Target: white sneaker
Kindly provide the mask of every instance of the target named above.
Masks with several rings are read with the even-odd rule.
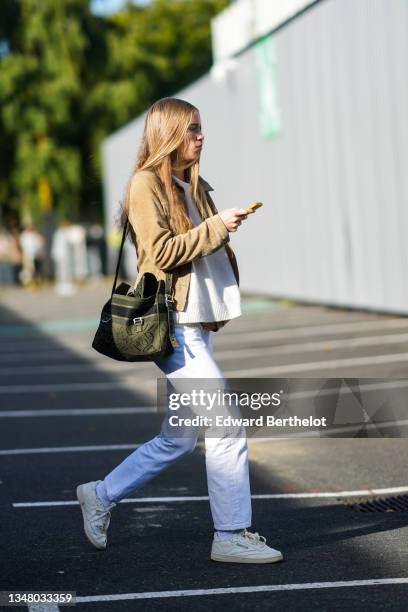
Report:
[[[214,534],[214,539],[212,544],[211,559],[215,561],[246,563],[271,563],[283,560],[283,556],[281,552],[266,545],[266,538],[257,533],[252,533],[244,529],[243,532],[234,534],[229,540],[224,540],[218,539]]]
[[[107,531],[110,521],[110,510],[118,504],[113,502],[106,508],[99,499],[96,494],[96,486],[100,481],[86,483],[78,486],[76,490],[77,497],[82,511],[84,522],[84,527],[85,533],[89,541],[98,549],[105,549],[107,544]]]

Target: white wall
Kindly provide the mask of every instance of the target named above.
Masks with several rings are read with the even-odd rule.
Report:
[[[266,34],[307,7],[315,2],[315,0],[238,0],[226,8],[213,19],[211,24],[212,34],[212,44],[214,63],[220,62],[240,51],[255,39]]]
[[[195,104],[200,110],[206,138],[202,159],[201,173],[214,187],[213,197],[219,210],[232,206],[243,206],[255,200],[264,201],[264,207],[248,219],[231,238],[231,244],[237,254],[243,290],[315,302],[408,313],[407,257],[406,238],[408,226],[408,79],[408,3],[404,0],[325,0],[274,34],[277,59],[277,88],[282,124],[281,132],[275,138],[264,138],[259,126],[256,51],[253,47],[236,59],[236,67],[223,80],[210,73],[177,95]],[[133,163],[141,135],[144,117],[140,117],[104,142],[106,202],[109,222]]]

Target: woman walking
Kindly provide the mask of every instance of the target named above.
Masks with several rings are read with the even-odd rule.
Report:
[[[199,175],[199,164],[203,141],[199,111],[188,102],[174,98],[165,98],[156,102],[147,113],[143,138],[134,172],[128,184],[124,208],[131,227],[131,236],[136,248],[138,273],[134,286],[145,272],[150,272],[160,279],[165,279],[167,270],[173,272],[173,286],[175,333],[178,345],[169,356],[154,361],[169,381],[196,378],[225,380],[213,356],[212,333],[217,331],[230,320],[241,315],[238,268],[235,256],[229,244],[229,232],[235,232],[251,212],[247,209],[231,208],[218,212],[209,193],[213,188]],[[210,557],[214,561],[249,563],[268,563],[282,560],[282,553],[266,545],[265,537],[249,531],[252,516],[246,435],[214,437],[205,432],[206,467],[210,506],[215,530]],[[101,549],[106,548],[111,511],[122,499],[139,489],[163,470],[194,450],[200,428],[189,427],[189,435],[172,436],[168,413],[158,435],[138,448],[103,479],[79,485],[77,495],[83,515],[85,534],[93,545]]]

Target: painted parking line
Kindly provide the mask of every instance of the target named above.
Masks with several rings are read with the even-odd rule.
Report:
[[[394,363],[408,363],[408,353],[383,354],[382,355],[319,361],[315,362],[305,362],[276,366],[272,366],[224,371],[225,377],[256,377],[292,374],[296,372],[317,371],[321,372],[330,369],[335,369],[343,367],[349,367],[373,365],[382,365]],[[6,385],[0,386],[0,394],[13,394],[55,392],[73,392],[80,391],[85,392],[121,389],[131,389],[140,390],[141,386],[145,383],[133,375],[122,376],[120,382],[71,383]]]
[[[327,340],[316,342],[312,342],[253,348],[245,348],[245,358],[278,355],[287,355],[311,352],[331,351],[342,349],[351,349],[408,343],[408,334],[390,334],[356,338],[350,338],[338,340]],[[81,373],[89,369],[97,372],[110,372],[116,375],[122,375],[118,365],[107,362],[96,363],[89,360],[80,364],[56,364],[12,367],[0,367],[0,376],[17,376],[35,374]],[[237,359],[237,350],[221,351],[214,350],[215,358],[222,360]],[[138,374],[142,370],[138,366]],[[149,371],[151,366],[144,369]],[[126,369],[122,372],[126,376]]]
[[[237,587],[209,588],[175,590],[171,591],[158,591],[115,594],[91,596],[77,596],[74,603],[95,603],[119,601],[140,600],[166,598],[224,595],[251,593],[296,591],[303,590],[314,590],[336,588],[350,588],[393,585],[408,585],[408,577],[398,577],[394,578],[381,578],[360,580],[320,582],[278,584]],[[29,612],[45,612],[45,610],[56,612],[60,609],[55,605],[46,608],[39,605],[32,605],[28,607]]]
[[[107,361],[100,363],[88,359],[86,362],[77,364],[61,364],[55,365],[51,364],[30,366],[22,366],[20,365],[12,367],[0,367],[0,377],[17,377],[37,374],[38,375],[87,373],[88,376],[92,374],[104,374],[109,373],[115,376],[128,376],[131,369],[129,365],[124,368],[117,363],[111,363]],[[152,368],[154,364],[143,368],[137,367],[137,373],[146,375]]]
[[[114,445],[105,445],[83,446],[50,447],[32,448],[10,449],[0,450],[0,456],[2,456],[36,454],[60,453],[73,452],[90,452],[112,450],[126,450],[138,448],[142,444],[118,444]]]
[[[25,342],[14,342],[7,343],[2,340],[1,344],[3,353],[2,358],[4,361],[8,356],[25,355],[31,357],[37,355],[44,355],[50,353],[57,353],[74,351],[76,347],[83,349],[89,348],[91,345],[91,340],[87,341],[80,337],[73,342],[71,334],[69,338],[52,336],[47,338],[43,337]]]
[[[126,377],[122,377],[120,382],[71,383],[36,384],[18,385],[8,385],[0,386],[0,394],[14,394],[33,393],[54,392],[101,391],[119,389],[125,390],[132,389],[136,391],[140,391],[142,387],[150,387],[149,381],[143,381],[139,379],[135,379],[135,375],[133,374]]]
[[[24,409],[10,410],[5,410],[0,408],[0,418],[26,418],[56,416],[89,416],[104,415],[127,414],[156,414],[157,410],[156,404],[151,406],[133,407],[80,408],[64,409],[40,409],[28,410]],[[373,383],[368,383],[360,382],[358,386],[351,385],[333,389],[318,389],[319,397],[334,395],[349,395],[355,391],[363,392],[384,390],[387,389],[396,390],[408,387],[408,380],[391,379],[391,380]],[[291,391],[288,395],[288,399],[292,401],[308,399],[312,399],[316,397],[317,389],[309,391]],[[396,425],[407,425],[407,420],[402,420],[390,422],[382,422],[382,426],[389,426],[393,423]]]
[[[224,371],[224,375],[228,378],[244,378],[281,375],[302,372],[324,371],[328,369],[335,369],[345,367],[349,367],[373,365],[383,365],[393,363],[408,363],[408,353],[392,353],[394,354],[375,355],[363,357],[357,357],[342,359],[331,359],[323,361],[313,361],[266,367]],[[142,383],[140,379],[135,380],[134,374],[127,376],[121,376],[120,382],[70,383],[37,384],[29,385],[0,385],[0,394],[5,395],[28,393],[46,393],[52,391],[60,393],[70,393],[78,391],[104,391],[118,389],[130,388],[140,389]]]
[[[331,428],[292,433],[293,434],[276,434],[275,436],[255,438],[249,438],[250,443],[256,444],[277,441],[287,440],[295,438],[316,437],[336,437],[340,434],[347,433],[360,432],[362,429],[377,432],[385,429],[408,426],[408,419],[394,421],[370,423],[363,422],[345,426],[338,426]],[[98,445],[76,446],[42,447],[9,449],[0,450],[0,456],[32,455],[37,454],[62,453],[71,452],[92,452],[136,449],[145,443],[136,444]],[[205,444],[199,441],[196,447],[201,447]]]
[[[370,356],[334,359],[326,359],[322,361],[314,361],[263,367],[231,370],[224,373],[228,376],[235,377],[258,376],[320,370],[326,367],[331,369],[343,367],[387,364],[404,362],[408,361],[408,353],[394,353]],[[60,374],[85,373],[90,369],[92,374],[109,374],[124,379],[135,376],[134,372],[130,375],[128,370],[121,371],[108,365],[98,368],[92,362],[83,365],[37,366],[13,368],[0,368],[0,375],[9,378],[13,376],[18,377],[22,375],[59,373]],[[10,393],[23,392],[57,390],[65,391],[76,390],[98,390],[118,387],[122,383],[56,383],[52,385],[37,384],[33,385],[8,385],[0,386],[0,393]],[[253,356],[259,357],[276,354],[278,355],[296,353],[297,351],[286,350],[280,351],[275,348],[270,350],[253,350]],[[214,352],[215,359],[236,359],[237,355],[236,351],[225,353]],[[150,367],[136,370],[138,375],[146,375],[154,370]],[[242,349],[246,359],[251,357],[251,351]]]
[[[266,347],[262,346],[258,348],[245,348],[245,358],[256,357],[261,357],[271,355],[286,355],[311,352],[331,351],[342,349],[353,349],[366,347],[381,346],[389,344],[400,344],[408,342],[408,334],[386,334],[388,335],[366,336],[336,340],[329,339],[321,341],[291,344],[277,345]],[[236,349],[229,351],[215,351],[215,356],[219,359],[228,359],[237,358]]]
[[[19,363],[23,360],[27,361],[32,359],[36,361],[45,361],[49,360],[53,362],[66,360],[70,361],[89,358],[89,354],[88,351],[78,351],[78,346],[73,356],[70,348],[64,346],[58,349],[48,349],[31,351],[29,350],[21,350],[17,352],[4,352],[0,357],[0,363],[12,363],[14,362]]]
[[[237,331],[221,337],[224,345],[236,344],[240,344],[247,339],[253,342],[259,340],[274,340],[297,337],[306,337],[325,334],[330,335],[349,333],[359,333],[363,331],[400,329],[406,329],[408,326],[408,319],[388,319],[383,321],[379,320],[358,321],[345,323],[339,323],[288,327],[280,329],[253,331],[248,330],[248,333],[243,332],[237,333]]]
[[[76,408],[68,409],[42,409],[28,410],[24,409],[20,410],[6,410],[0,409],[0,418],[30,418],[56,416],[87,416],[106,415],[129,414],[155,414],[157,410],[156,406],[145,406],[143,407],[116,407],[98,408],[80,409]]]
[[[35,336],[52,333],[92,330],[96,329],[99,323],[99,319],[93,318],[85,319],[69,319],[35,323],[17,324],[0,324],[0,336],[15,336],[20,337]],[[243,315],[270,311],[285,308],[283,304],[277,304],[275,301],[266,299],[249,299],[242,298],[241,303]]]
[[[280,493],[266,494],[252,494],[251,499],[256,500],[260,499],[264,500],[285,499],[327,499],[349,497],[359,497],[377,495],[392,495],[408,493],[408,486],[402,486],[400,487],[377,488],[357,490],[318,492]],[[157,497],[123,498],[120,503],[138,504],[141,503],[163,503],[209,501],[209,496],[157,496]],[[11,505],[16,508],[70,506],[78,505],[79,501],[41,501],[39,502],[15,502]]]
[[[31,612],[59,612],[60,609],[57,604],[53,603],[35,603],[37,604],[32,604],[28,605],[28,611]]]
[[[0,336],[19,336],[25,338],[29,336],[41,336],[47,333],[54,332],[65,332],[80,331],[92,329],[96,329],[99,323],[99,319],[91,318],[93,319],[73,319],[26,324],[12,324],[0,325]]]
[[[296,591],[301,590],[339,588],[349,588],[390,585],[408,585],[408,577],[397,577],[395,578],[381,578],[360,580],[321,582],[258,585],[254,586],[236,587],[188,589],[168,591],[159,591],[118,594],[76,597],[76,603],[96,603],[110,601],[118,601],[144,599],[183,597],[224,595],[250,593]]]
[[[323,430],[299,432],[291,434],[277,434],[272,437],[250,438],[250,443],[254,444],[275,442],[297,438],[308,438],[337,437],[339,434],[360,432],[364,426],[364,430],[377,432],[385,429],[408,426],[408,419],[398,421],[393,421],[378,423],[359,423],[352,425]],[[72,452],[94,452],[118,450],[131,450],[139,447],[145,443],[136,444],[98,445],[78,446],[56,447],[43,447],[10,449],[0,450],[0,456],[10,456],[61,453]],[[197,448],[203,447],[204,443],[198,441]]]
[[[317,371],[321,372],[330,369],[338,369],[346,367],[354,367],[372,365],[382,365],[396,363],[404,363],[408,362],[408,353],[397,353],[395,354],[389,354],[351,358],[337,359],[293,364],[289,364],[278,366],[271,366],[225,371],[224,374],[227,377],[257,377],[278,375]]]
[[[270,321],[262,321],[262,325],[266,325],[266,329],[255,329],[252,322],[250,327],[240,326],[233,329],[223,328],[220,336],[216,335],[217,344],[224,345],[238,344],[249,342],[268,340],[276,340],[297,337],[308,337],[316,335],[328,334],[332,335],[365,331],[373,331],[402,329],[408,329],[408,318],[394,318],[392,319],[375,319],[347,322],[341,322],[326,324],[316,324],[286,327],[279,329],[270,329]],[[11,354],[32,350],[33,346],[42,346],[44,350],[56,351],[55,342],[64,342],[64,337],[59,338],[51,335],[48,339],[40,338],[41,345],[35,344],[37,338],[24,342],[2,342],[3,354],[7,349]],[[79,339],[72,346],[63,343],[60,350],[75,350],[75,346],[90,347],[90,343]],[[67,339],[72,341],[70,335]]]
[[[269,437],[249,438],[252,443],[262,443],[274,441],[288,440],[296,438],[320,438],[337,437],[341,434],[350,433],[348,434],[359,433],[363,430],[366,435],[370,431],[377,433],[384,429],[394,429],[397,427],[408,427],[408,419],[396,420],[377,422],[363,422],[342,426],[336,426],[332,428],[328,428],[303,431],[290,434],[279,434]],[[392,438],[406,438],[406,435],[400,435],[403,433],[398,431],[398,435],[393,434]],[[350,435],[349,438],[353,438],[356,436]],[[387,435],[384,433],[384,437]]]

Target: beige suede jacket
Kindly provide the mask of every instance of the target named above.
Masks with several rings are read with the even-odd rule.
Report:
[[[175,235],[169,226],[164,204],[167,200],[159,178],[150,170],[136,171],[131,183],[130,192],[129,221],[136,235],[137,275],[134,287],[145,272],[152,272],[158,279],[165,279],[166,270],[173,273],[173,294],[176,310],[183,310],[186,304],[191,274],[191,262],[197,258],[209,255],[224,246],[230,260],[236,280],[239,286],[239,272],[236,257],[229,243],[229,233],[215,206],[209,192],[214,190],[201,176],[199,179],[206,193],[207,205],[202,223],[182,234]],[[184,191],[178,184],[177,186],[184,201]],[[218,330],[229,321],[218,322]]]

